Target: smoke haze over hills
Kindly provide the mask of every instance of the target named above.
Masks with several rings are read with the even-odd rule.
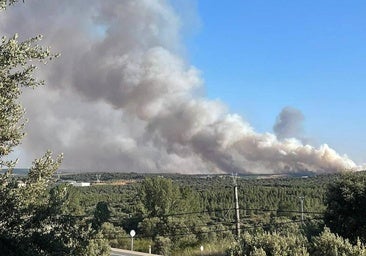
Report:
[[[41,34],[45,35],[42,44],[51,46],[52,51],[61,52],[61,57],[44,67],[40,68],[39,75],[46,80],[47,86],[33,90],[26,90],[22,99],[29,119],[26,130],[27,135],[20,149],[30,160],[48,149],[64,153],[63,168],[90,170],[164,171],[190,173],[205,172],[219,173],[223,172],[258,173],[295,172],[299,171],[332,172],[356,167],[355,163],[346,156],[342,156],[326,145],[316,148],[305,144],[296,137],[301,131],[302,114],[290,108],[284,109],[274,127],[275,134],[267,133],[257,133],[251,125],[238,115],[229,113],[223,103],[205,98],[201,93],[204,83],[199,70],[181,57],[184,49],[181,36],[182,20],[167,0],[153,0],[98,1],[94,0],[66,1],[41,1],[30,0],[9,9],[0,19],[0,29],[3,34],[11,35],[16,32],[23,38]]]

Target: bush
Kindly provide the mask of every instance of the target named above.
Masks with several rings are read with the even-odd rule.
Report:
[[[351,256],[355,256],[366,255],[366,249],[364,245],[358,240],[356,244],[352,245],[348,240],[341,237],[335,234],[330,232],[329,228],[325,228],[325,230],[318,236],[313,238],[312,249],[311,248],[312,254],[310,255],[319,256],[336,256],[340,255]]]

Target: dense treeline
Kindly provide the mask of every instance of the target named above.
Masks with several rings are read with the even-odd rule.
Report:
[[[292,177],[270,178],[247,176],[239,176],[236,180],[238,188],[242,235],[240,240],[236,238],[233,185],[233,178],[229,175],[134,174],[101,173],[102,182],[89,187],[71,188],[69,203],[70,214],[78,214],[90,219],[99,220],[98,227],[113,247],[129,248],[129,231],[133,229],[137,232],[134,248],[146,252],[151,245],[153,252],[168,255],[200,255],[199,246],[204,245],[206,255],[280,255],[335,255],[341,251],[349,255],[363,255],[365,248],[353,237],[342,238],[331,231],[341,234],[352,234],[352,230],[341,233],[335,229],[339,226],[335,217],[330,214],[335,212],[330,203],[335,201],[334,196],[339,198],[337,206],[344,204],[350,205],[357,200],[362,204],[364,200],[363,194],[366,189],[365,173],[356,173],[350,176],[336,175],[324,175],[309,177]],[[63,176],[63,179],[68,179],[88,181],[94,178],[94,173]],[[333,223],[332,230],[324,229],[324,212],[327,216],[326,223]],[[361,212],[353,218],[363,220]],[[282,254],[276,254],[273,250],[281,248]],[[301,198],[303,202],[303,221],[301,209]],[[351,243],[344,238],[353,238]],[[342,198],[339,194],[343,194],[346,198]]]
[[[233,178],[229,175],[213,175],[141,174],[101,173],[102,184],[87,187],[73,188],[70,199],[70,208],[75,209],[74,214],[92,217],[98,203],[104,202],[108,205],[109,217],[101,227],[110,239],[112,246],[129,248],[128,233],[131,229],[137,230],[136,248],[146,251],[149,244],[153,246],[153,251],[159,253],[167,253],[181,250],[185,248],[195,248],[200,244],[212,245],[219,240],[221,244],[229,245],[235,241],[235,224],[233,186]],[[336,177],[332,176],[316,176],[318,177],[298,178],[291,177],[271,179],[255,179],[255,177],[237,177],[239,196],[239,202],[242,227],[253,231],[258,227],[268,231],[273,230],[277,222],[296,223],[300,220],[300,197],[304,197],[304,204],[305,218],[311,220],[323,216],[315,213],[322,213],[325,209],[324,199],[326,188]],[[95,172],[86,174],[64,175],[61,178],[83,181],[96,180]],[[222,247],[218,250],[224,251]]]
[[[238,178],[239,204],[243,215],[251,215],[268,210],[279,211],[300,211],[300,197],[304,197],[304,210],[308,212],[321,212],[325,210],[324,199],[325,191],[329,183],[336,178],[333,176],[318,176],[304,179],[298,178],[265,179],[261,180],[255,179]],[[81,203],[87,213],[98,201],[106,201],[110,203],[111,207],[117,213],[122,211],[128,214],[132,214],[136,213],[137,209],[132,209],[138,205],[139,195],[139,188],[145,177],[158,177],[162,175],[122,174],[113,174],[102,173],[102,180],[107,183],[102,185],[80,188],[76,189],[81,193]],[[172,180],[179,186],[191,189],[199,195],[198,199],[201,210],[210,211],[233,208],[233,181],[231,176],[208,176],[168,175],[168,179]],[[95,179],[95,174],[79,174],[75,176],[62,177],[64,178],[87,181]],[[133,182],[123,185],[111,185],[111,182],[122,179]]]
[[[335,175],[299,178],[256,179],[244,177],[237,178],[242,232],[241,240],[235,237],[233,187],[232,176],[207,176],[167,175],[168,179],[162,175],[122,174],[125,180],[115,179],[118,174],[102,174],[103,182],[89,187],[74,187],[63,184],[53,187],[50,191],[51,198],[67,191],[63,196],[62,203],[54,204],[64,220],[74,220],[85,224],[90,223],[93,230],[109,241],[110,246],[129,249],[130,244],[128,232],[132,229],[137,231],[135,249],[147,252],[150,245],[154,252],[166,255],[198,255],[197,248],[203,244],[207,255],[222,255],[226,253],[234,255],[278,255],[274,250],[280,250],[282,255],[338,255],[340,251],[347,255],[364,255],[365,251],[364,245],[358,242],[358,238],[365,242],[364,208],[366,185],[366,176],[363,172],[344,176]],[[304,198],[304,221],[301,222],[300,197]],[[77,180],[85,180],[94,174],[79,174]],[[323,219],[332,230],[324,229]],[[350,238],[351,242],[337,235],[331,232],[336,232],[346,238]],[[67,178],[77,178],[73,176]]]

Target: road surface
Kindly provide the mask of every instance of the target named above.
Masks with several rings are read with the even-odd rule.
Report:
[[[139,252],[127,250],[117,249],[115,248],[111,248],[111,256],[160,256],[162,255],[151,254]]]

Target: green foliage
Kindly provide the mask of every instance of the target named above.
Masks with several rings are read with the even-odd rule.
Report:
[[[102,224],[100,230],[103,235],[103,236],[109,243],[111,247],[116,248],[122,248],[126,249],[129,248],[130,244],[130,240],[129,236],[123,229],[119,227],[115,227],[112,223],[107,222]]]
[[[1,199],[0,204],[0,238],[3,243],[1,247],[13,247],[17,248],[16,244],[22,241],[29,241],[36,233],[38,237],[39,230],[45,230],[47,223],[45,213],[49,212],[47,187],[50,183],[52,174],[57,168],[61,160],[59,157],[55,162],[52,158],[49,152],[42,158],[35,161],[23,186],[19,186],[17,181],[13,176],[6,174],[1,175],[0,194]],[[26,250],[28,251],[33,246],[37,248],[38,244],[28,244]]]
[[[206,243],[208,247],[224,243],[225,246],[234,240],[233,231],[233,223],[235,219],[232,181],[230,176],[194,176],[171,174],[157,175],[152,174],[102,173],[103,181],[107,182],[122,179],[128,183],[124,185],[101,185],[74,189],[79,191],[83,209],[89,216],[93,216],[94,209],[98,202],[107,202],[111,211],[110,222],[117,226],[122,227],[128,232],[132,229],[137,230],[136,246],[138,241],[150,240],[154,250],[158,237],[169,238],[169,244],[172,255],[183,255],[182,252],[194,251],[201,244]],[[318,234],[323,227],[321,222],[311,222],[300,228],[297,224],[286,223],[300,220],[300,205],[299,196],[305,196],[304,207],[306,211],[320,211],[324,209],[323,198],[326,186],[334,179],[330,176],[320,176],[315,178],[301,179],[297,178],[258,180],[250,179],[238,179],[242,226],[243,228],[257,226],[263,226],[263,230],[270,232],[287,232],[291,234],[300,234],[308,238]],[[87,180],[94,179],[95,174],[78,174],[74,176],[68,175],[67,179],[78,180]],[[305,214],[305,219],[317,216]],[[228,247],[221,247],[222,252]],[[114,241],[112,237],[109,242]],[[145,246],[142,250],[146,251]]]
[[[356,244],[352,245],[348,240],[341,237],[335,234],[330,232],[331,231],[327,228],[318,236],[313,238],[312,249],[311,248],[312,254],[310,255],[319,256],[355,256],[366,255],[366,247],[358,240]]]
[[[147,215],[150,217],[160,216],[183,212],[189,210],[197,210],[197,206],[195,204],[197,195],[191,190],[188,188],[183,188],[181,189],[179,185],[174,183],[171,179],[167,179],[162,177],[156,177],[154,178],[148,178],[143,181],[141,185],[141,200],[143,205],[147,211]]]
[[[162,227],[160,218],[156,217],[152,217],[154,218],[145,218],[140,222],[138,227],[141,233],[148,237],[154,238],[159,235],[157,234],[162,234],[162,230],[161,229]]]
[[[137,238],[139,239],[134,239],[134,250],[141,252],[149,252],[149,247],[153,245],[154,244],[152,240],[151,239],[143,238]],[[129,249],[129,247],[125,247],[128,249]]]
[[[67,194],[66,196],[67,198],[65,206],[63,210],[65,214],[80,216],[85,214],[85,212],[82,206],[81,205],[81,194],[79,190],[78,190],[74,187],[70,185],[66,185],[68,186],[67,190]]]
[[[98,203],[94,212],[93,225],[94,228],[98,230],[104,222],[106,222],[110,219],[111,211],[109,210],[108,203],[101,201],[103,202],[98,202]]]
[[[295,255],[302,256],[309,255],[306,248],[306,240],[303,236],[299,235],[294,235],[290,233],[280,234],[282,233],[273,232],[269,233],[269,232],[258,233],[254,234],[249,234],[248,232],[243,235],[242,247],[242,251],[244,255],[251,255],[265,252],[265,255],[278,256],[291,256]]]
[[[325,215],[325,222],[331,231],[351,240],[352,242],[356,242],[358,238],[365,243],[366,239],[366,174],[347,174],[342,176],[339,180],[329,186],[326,196],[326,203],[327,207]]]
[[[264,249],[260,248],[258,250],[255,246],[254,249],[250,254],[250,256],[266,256],[267,254]]]
[[[157,254],[166,255],[171,255],[172,249],[172,241],[167,237],[158,236],[155,240],[155,247],[154,245],[153,253]]]
[[[0,0],[0,11],[3,10],[5,10],[7,6],[9,6],[19,1],[17,0]]]
[[[16,35],[9,39],[2,36],[0,48],[0,167],[4,166],[11,167],[16,163],[9,161],[4,161],[4,156],[7,156],[20,142],[24,135],[23,131],[24,123],[23,117],[24,111],[18,100],[21,93],[21,87],[35,87],[43,83],[32,76],[37,66],[29,63],[36,60],[43,62],[55,56],[50,53],[48,49],[36,44],[41,39],[41,35],[22,42],[17,41],[18,36]]]
[[[330,232],[329,228],[325,228],[322,233],[309,239],[304,236],[300,228],[295,233],[286,231],[278,232],[275,231],[271,232],[253,232],[251,233],[247,232],[243,235],[241,243],[227,251],[227,255],[239,255],[254,256],[252,255],[265,256],[308,255],[319,256],[355,256],[366,255],[366,247],[359,241],[353,246],[348,240]]]
[[[110,249],[111,249],[107,241],[100,232],[97,235],[90,240],[85,249],[80,255],[97,256],[109,256],[110,254]]]
[[[225,251],[229,243],[234,241],[233,230],[233,223],[235,219],[234,210],[233,190],[231,177],[215,175],[211,176],[200,175],[194,176],[171,174],[158,175],[150,174],[103,173],[104,181],[121,179],[127,180],[127,185],[102,185],[75,189],[80,192],[80,201],[85,212],[92,216],[96,204],[103,201],[107,202],[111,213],[110,222],[114,223],[115,228],[123,227],[127,232],[132,229],[137,230],[136,246],[138,241],[143,241],[152,245],[153,251],[156,246],[163,246],[167,240],[168,250],[172,255],[182,255],[193,253],[202,244],[206,244],[206,248],[222,244],[226,245],[215,250]],[[326,188],[340,176],[336,175],[324,175],[305,179],[295,178],[258,180],[254,179],[238,179],[242,226],[243,230],[249,230],[249,234],[253,236],[264,233],[271,234],[275,233],[284,239],[278,238],[279,244],[287,240],[287,235],[297,239],[305,239],[307,252],[311,254],[312,246],[312,237],[319,236],[324,227],[322,220],[310,221],[320,215],[305,213],[305,225],[300,225],[300,203],[299,196],[305,196],[304,207],[305,211],[313,211],[321,213],[325,206],[323,201]],[[248,253],[260,255],[266,253],[266,249],[256,245]],[[78,174],[76,179],[81,180],[95,177],[95,174]],[[261,227],[262,232],[251,233],[254,227]],[[127,245],[120,244],[129,248],[129,242],[127,238]],[[243,248],[238,245],[238,253]],[[146,251],[146,246],[140,249]],[[110,243],[116,239],[112,237]],[[69,179],[75,179],[69,175]]]
[[[18,185],[18,181],[12,176],[2,176],[2,182],[0,187],[1,199],[0,214],[1,218],[0,229],[0,245],[1,251],[7,252],[7,255],[86,255],[84,250],[97,250],[99,256],[104,251],[103,242],[99,234],[92,230],[87,222],[64,214],[65,204],[67,204],[68,186],[52,188],[49,192],[48,187],[53,183],[52,176],[60,164],[61,158],[53,159],[51,153],[47,152],[45,156],[35,161],[31,169],[22,186]],[[97,248],[100,244],[101,248]]]
[[[196,227],[201,225],[205,219],[194,216],[185,215],[184,213],[192,212],[200,210],[198,194],[188,187],[184,186],[180,186],[172,180],[160,177],[148,178],[142,181],[140,189],[141,199],[144,208],[143,212],[146,212],[146,217],[139,224],[139,230],[145,235],[152,238],[156,247],[161,248],[157,250],[162,252],[162,246],[169,244],[169,251],[197,245],[198,239],[195,233],[199,233],[200,230]]]
[[[24,111],[19,101],[23,86],[33,88],[44,83],[33,76],[36,67],[33,63],[43,63],[56,56],[50,53],[48,49],[37,44],[42,36],[38,36],[19,43],[17,34],[10,38],[2,37],[0,44],[0,169],[7,167],[6,171],[0,174],[0,251],[2,255],[22,255],[26,256],[49,255],[109,255],[108,245],[100,233],[95,232],[87,221],[65,214],[73,211],[66,211],[70,194],[67,187],[62,187],[50,189],[54,182],[53,175],[61,163],[62,155],[54,159],[49,151],[42,157],[34,161],[26,177],[22,180],[18,179],[12,175],[12,168],[17,161],[4,160],[21,141],[24,135],[23,129],[25,122],[23,117]],[[14,4],[17,0],[0,0],[0,10],[4,10],[8,6]]]

